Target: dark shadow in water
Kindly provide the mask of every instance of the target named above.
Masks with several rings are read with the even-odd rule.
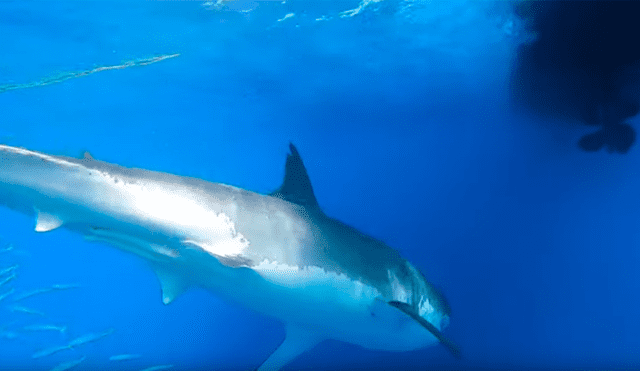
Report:
[[[587,125],[600,126],[599,130],[584,136],[578,142],[579,147],[586,151],[597,151],[605,147],[609,152],[626,153],[635,141],[635,130],[624,121],[638,114],[640,95],[640,1],[574,1],[540,2],[521,2],[516,7],[516,12],[525,22],[529,31],[535,34],[535,40],[520,47],[511,77],[511,97],[514,104],[538,115],[542,118],[577,120]]]

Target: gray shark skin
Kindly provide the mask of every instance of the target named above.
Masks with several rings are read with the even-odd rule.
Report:
[[[325,215],[318,205],[305,168],[296,148],[291,144],[282,186],[272,194],[263,195],[228,185],[152,171],[122,167],[97,160],[87,154],[81,159],[49,155],[20,148],[0,145],[0,203],[19,211],[34,215],[36,232],[47,232],[63,226],[81,234],[88,240],[108,243],[147,260],[161,282],[163,303],[168,304],[192,286],[202,287],[226,299],[235,301],[284,323],[287,334],[283,343],[261,366],[259,370],[277,370],[325,339],[334,339],[373,349],[392,351],[410,351],[440,342],[458,357],[459,351],[440,332],[449,322],[449,308],[443,297],[416,268],[385,244]]]

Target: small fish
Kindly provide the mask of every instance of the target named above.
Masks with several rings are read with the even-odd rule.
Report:
[[[14,245],[13,244],[9,244],[5,247],[1,249],[0,248],[0,253],[8,252],[13,250],[14,249]]]
[[[140,370],[141,371],[155,371],[167,369],[175,367],[172,365],[157,365],[159,366],[154,366],[150,367]]]
[[[19,267],[17,264],[10,267],[6,268],[2,270],[0,270],[0,276],[13,271]]]
[[[32,357],[34,359],[39,358],[57,353],[57,352],[68,349],[72,349],[68,346],[56,346],[58,347],[53,347],[42,350],[39,351],[33,354]]]
[[[122,354],[120,355],[115,355],[110,357],[109,360],[112,361],[120,361],[131,360],[136,359],[141,357],[141,355],[137,354]]]
[[[2,338],[10,340],[16,339],[18,336],[18,334],[12,331],[3,331],[1,332],[0,333],[0,338]]]
[[[16,277],[15,273],[10,276],[9,276],[0,282],[0,287],[7,283],[16,278]]]
[[[74,367],[83,362],[86,358],[86,356],[83,356],[82,358],[74,360],[63,362],[51,369],[50,371],[63,371],[68,370]]]
[[[4,325],[0,326],[0,331],[4,331],[5,330],[9,327],[15,324],[17,321],[13,320],[15,321],[12,321]]]
[[[11,312],[17,312],[42,316],[45,316],[45,313],[32,309],[21,306],[12,306],[8,307]]]
[[[100,333],[91,333],[77,338],[69,342],[67,346],[68,348],[72,348],[80,345],[95,341],[107,336],[115,331],[113,328],[112,328]]]
[[[55,284],[51,286],[52,289],[57,290],[64,290],[74,288],[79,288],[80,286],[81,285],[73,284]]]
[[[31,326],[27,326],[23,327],[24,330],[29,331],[56,331],[61,333],[65,333],[67,329],[67,327],[66,326],[46,325],[29,325]]]
[[[54,291],[71,289],[72,288],[77,288],[81,286],[77,285],[69,285],[57,284],[49,287],[37,289],[24,293],[15,298],[14,301],[18,301],[34,296]]]
[[[11,295],[15,290],[15,288],[11,288],[11,289],[3,294],[0,295],[0,301],[4,300],[7,296]]]
[[[48,348],[37,352],[32,355],[32,358],[39,358],[57,353],[58,352],[69,349],[70,350],[77,346],[85,344],[102,338],[116,331],[112,328],[100,333],[95,333],[84,335],[73,340],[68,343],[67,345]]]

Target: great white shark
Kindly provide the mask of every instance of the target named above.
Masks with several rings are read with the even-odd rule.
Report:
[[[388,245],[326,215],[318,205],[306,170],[297,149],[291,144],[286,160],[284,182],[274,193],[264,195],[228,185],[148,170],[123,167],[97,160],[87,154],[82,158],[50,155],[21,148],[0,145],[0,204],[35,216],[35,232],[45,232],[64,227],[79,233],[91,241],[105,242],[146,259],[159,278],[162,290],[162,301],[167,305],[191,287],[198,286],[284,322],[286,329],[286,338],[258,370],[277,370],[324,339],[334,339],[372,349],[391,351],[410,351],[440,342],[458,357],[459,349],[440,333],[449,322],[450,310],[442,294],[429,283],[420,271]]]

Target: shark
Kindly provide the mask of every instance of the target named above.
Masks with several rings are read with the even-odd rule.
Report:
[[[270,194],[262,194],[225,184],[149,170],[125,167],[98,160],[86,152],[81,158],[47,154],[18,147],[0,145],[0,204],[35,217],[35,232],[44,233],[63,227],[80,234],[89,241],[109,244],[145,259],[159,279],[163,304],[169,304],[191,287],[200,287],[280,321],[285,325],[285,339],[259,367],[259,371],[278,370],[325,339],[333,339],[370,349],[400,352],[415,350],[440,343],[456,357],[460,357],[460,349],[441,333],[450,322],[450,308],[445,298],[418,269],[387,244],[325,214],[319,205],[306,169],[297,148],[290,142],[281,186]]]

